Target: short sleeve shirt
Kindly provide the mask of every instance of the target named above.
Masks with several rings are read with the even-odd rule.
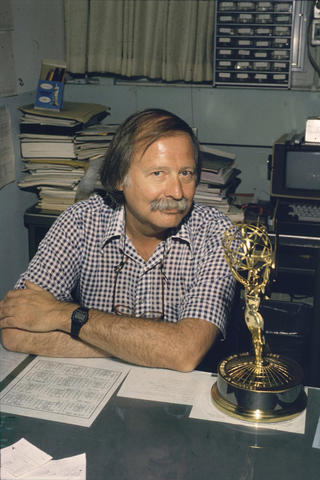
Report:
[[[134,316],[147,316],[147,312],[163,312],[164,321],[175,322],[185,318],[198,318],[216,324],[224,336],[234,294],[235,282],[225,258],[222,246],[222,235],[231,222],[226,216],[214,208],[198,204],[194,204],[190,212],[176,229],[171,229],[166,239],[159,244],[147,262],[142,259],[125,233],[125,214],[124,207],[112,208],[105,203],[102,197],[95,195],[89,199],[72,205],[58,217],[40,244],[36,254],[16,284],[16,288],[23,288],[26,279],[49,291],[60,301],[72,301],[77,290],[77,300],[82,306],[112,313],[117,306],[127,307]]]

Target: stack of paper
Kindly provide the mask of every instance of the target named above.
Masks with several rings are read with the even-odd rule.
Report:
[[[78,159],[91,158],[98,156],[96,155],[104,156],[115,133],[119,125],[117,124],[98,124],[100,125],[91,126],[77,133],[75,140],[75,152]]]
[[[33,113],[33,114],[25,112],[23,116],[20,121],[20,133],[36,133],[64,135],[65,134],[72,135],[78,131],[82,128],[82,122],[76,120],[61,118],[57,118],[44,116],[38,113]],[[22,107],[23,110],[26,107]],[[29,108],[26,110],[29,111]]]
[[[14,444],[1,449],[1,460],[0,479],[5,480],[18,479],[22,478],[28,480],[47,480],[51,479],[68,480],[86,480],[86,454],[84,453],[71,457],[55,460],[49,455],[35,446],[25,439],[22,438]]]
[[[207,145],[201,145],[200,149],[201,171],[200,182],[196,190],[195,197],[196,202],[216,207],[221,211],[228,214],[230,209],[231,197],[242,180],[237,176],[242,172],[236,166],[236,155],[222,151]]]
[[[33,106],[20,107],[23,114],[20,125],[20,135],[21,153],[25,166],[26,175],[19,183],[19,188],[36,188],[39,194],[38,207],[44,210],[61,211],[76,201],[77,187],[85,175],[90,165],[90,161],[93,156],[97,157],[97,150],[86,150],[82,152],[78,148],[79,143],[75,139],[88,129],[91,134],[93,126],[98,129],[98,123],[108,115],[108,107],[96,104],[65,102],[62,111],[55,111],[35,110]],[[103,144],[104,149],[99,149],[99,156],[108,148]],[[115,131],[111,127],[110,132]]]
[[[45,132],[45,125],[49,124],[64,127],[64,129],[54,133],[64,133],[66,127],[73,128],[77,131],[82,128],[86,128],[90,125],[98,123],[108,115],[110,108],[99,104],[84,103],[78,102],[64,102],[63,109],[58,112],[53,112],[50,110],[36,110],[33,105],[29,105],[21,107],[20,108],[24,115],[22,121],[25,125],[21,131],[26,133],[26,124],[31,122],[42,126],[43,133],[48,133],[50,132]],[[80,128],[76,127],[80,124]],[[52,133],[51,128],[50,133]]]
[[[75,149],[78,160],[88,160],[88,168],[77,188],[76,201],[88,198],[95,191],[103,190],[99,177],[99,173],[101,169],[105,156],[110,144],[119,125],[117,124],[103,124],[99,125],[91,126],[77,134],[75,138]]]
[[[59,135],[35,133],[24,133],[20,135],[21,155],[25,158],[40,158],[51,157],[53,156],[59,158],[76,158],[74,144],[74,137],[67,135]]]

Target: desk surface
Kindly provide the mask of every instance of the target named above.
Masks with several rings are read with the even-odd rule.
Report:
[[[168,404],[113,396],[90,428],[83,427],[9,414],[2,414],[1,423],[1,448],[9,445],[23,437],[57,459],[87,452],[87,480],[129,480],[133,479],[154,480],[214,478],[216,480],[240,480],[294,479],[318,480],[320,469],[320,449],[312,448],[316,428],[320,412],[320,389],[309,389],[305,434],[297,434],[271,430],[258,430],[252,426],[245,427],[224,423],[188,418],[191,406]]]

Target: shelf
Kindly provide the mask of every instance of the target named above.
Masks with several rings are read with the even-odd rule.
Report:
[[[292,42],[292,22],[293,18],[292,11],[293,3],[289,1],[285,3],[279,1],[269,2],[251,2],[228,2],[217,0],[217,7],[215,23],[215,44],[214,75],[215,85],[230,85],[284,87],[288,88],[290,84],[290,65]],[[249,64],[247,71],[238,73],[240,69],[221,66],[221,60],[226,59],[234,63],[243,61],[244,57]],[[276,58],[272,58],[272,53],[276,50],[287,53]],[[278,66],[276,70],[271,66],[277,63],[285,63],[286,65]],[[256,65],[260,62],[266,64]],[[244,56],[241,52],[247,52]],[[267,76],[258,76],[262,74]]]

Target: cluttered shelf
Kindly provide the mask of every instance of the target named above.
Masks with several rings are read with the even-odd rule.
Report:
[[[37,208],[55,213],[60,212],[76,201],[88,196],[90,190],[95,188],[97,181],[97,174],[106,150],[118,125],[102,124],[101,121],[109,115],[109,108],[103,105],[83,103],[65,102],[63,110],[59,111],[52,111],[38,110],[32,105],[21,107],[22,115],[20,123],[20,138],[21,154],[24,165],[25,176],[18,184],[20,188],[36,190],[39,197]]]

